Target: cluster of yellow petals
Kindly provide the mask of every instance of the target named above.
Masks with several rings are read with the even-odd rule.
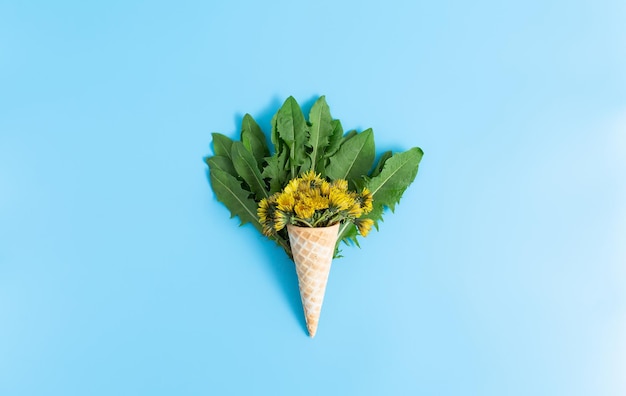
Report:
[[[288,224],[302,224],[314,227],[328,226],[340,221],[348,220],[354,222],[361,235],[367,235],[373,224],[372,219],[358,219],[363,215],[369,213],[372,209],[372,194],[365,188],[359,193],[349,190],[347,181],[342,179],[329,182],[313,171],[305,172],[301,177],[290,180],[283,190],[261,201],[257,210],[260,222],[263,226],[263,233],[269,235],[281,230]]]
[[[367,219],[357,219],[356,218],[355,223],[359,232],[363,237],[367,236],[372,227],[374,223],[373,219],[369,219],[365,218]]]

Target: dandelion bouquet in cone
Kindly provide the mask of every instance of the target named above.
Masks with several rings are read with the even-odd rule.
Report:
[[[346,179],[341,179],[330,182],[311,170],[299,177],[291,180],[283,190],[261,200],[258,209],[258,216],[263,227],[263,234],[271,238],[286,227],[299,281],[300,292],[308,331],[312,338],[315,335],[318,323],[334,250],[337,240],[339,225],[353,223],[362,236],[366,236],[373,224],[373,219],[362,218],[362,215],[370,213],[373,208],[373,196],[365,186],[360,192],[350,191]]]
[[[373,196],[365,186],[360,192],[349,191],[347,179],[339,179],[331,182],[321,177],[321,175],[309,170],[300,177],[290,180],[286,187],[268,198],[264,198],[260,201],[257,213],[262,226],[262,233],[270,238],[276,237],[278,233],[288,225],[313,228],[328,227],[339,223],[343,224],[354,223],[362,236],[366,236],[374,223],[372,219],[362,218],[362,216],[371,212],[373,208]]]
[[[314,336],[316,331],[331,263],[333,257],[338,257],[340,242],[359,245],[357,236],[366,236],[374,225],[377,229],[386,208],[394,210],[402,195],[415,178],[423,153],[417,146],[400,153],[385,152],[376,156],[373,130],[344,132],[340,121],[333,118],[323,95],[312,105],[307,121],[294,97],[289,97],[273,117],[271,123],[271,151],[265,135],[251,115],[247,114],[243,118],[239,142],[218,133],[213,134],[214,155],[205,158],[209,168],[211,185],[216,196],[243,224],[250,223],[261,233],[277,243],[295,263],[307,326],[310,335]]]

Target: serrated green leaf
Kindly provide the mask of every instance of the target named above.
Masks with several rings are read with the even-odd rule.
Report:
[[[305,119],[300,107],[294,98],[291,95],[284,103],[282,107],[277,111],[276,126],[278,136],[286,145],[289,151],[289,165],[291,173],[291,178],[298,177],[298,167],[302,165],[307,157],[305,145],[308,139]]]
[[[343,136],[342,137],[340,141],[340,146],[350,139],[358,135],[358,134],[356,130],[350,130]]]
[[[286,168],[288,159],[286,151],[280,151],[266,159],[267,164],[263,170],[262,175],[265,179],[269,179],[270,188],[269,195],[273,194],[281,190],[287,183],[289,179],[288,172]]]
[[[360,133],[355,135],[344,142],[335,155],[331,158],[326,171],[326,175],[334,180],[339,179],[346,179],[353,189],[355,185],[355,180],[360,179],[368,174],[372,166],[375,156],[375,152],[373,132],[370,128]]]
[[[253,199],[249,197],[250,192],[241,187],[241,183],[238,179],[226,172],[216,168],[210,168],[210,173],[211,185],[217,199],[227,207],[231,214],[231,218],[237,216],[240,218],[240,226],[250,222],[259,232],[262,232],[262,227],[257,216],[257,204]]]
[[[374,177],[380,174],[386,161],[392,156],[392,151],[385,151],[380,157],[378,162],[374,168],[370,177]]]
[[[233,142],[231,151],[231,155],[234,167],[238,174],[248,185],[258,200],[268,197],[267,187],[259,169],[258,169],[256,161],[252,153],[245,148],[242,142]]]
[[[245,114],[242,121],[241,140],[245,148],[252,153],[257,163],[258,169],[262,169],[265,158],[270,155],[269,150],[264,133],[250,114]]]
[[[271,123],[271,128],[270,135],[271,141],[274,146],[278,146],[281,142],[280,139],[278,135],[277,126],[277,113],[276,113],[272,116]]]
[[[407,187],[412,183],[416,176],[419,164],[423,155],[423,151],[419,147],[415,147],[410,150],[392,155],[384,164],[382,171],[375,177],[373,177],[367,181],[366,186],[369,189],[373,196],[375,208],[383,205],[388,207],[393,211]]]
[[[231,159],[228,157],[219,155],[221,156],[215,156],[207,158],[206,162],[210,169],[218,169],[226,172],[236,177],[237,177],[237,173],[235,169]]]
[[[329,108],[324,96],[321,96],[314,104],[311,109],[309,115],[309,121],[310,125],[309,130],[309,137],[307,146],[311,148],[310,159],[310,164],[308,168],[317,171],[319,167],[324,164],[323,161],[324,152],[329,143],[329,139],[333,132],[332,119]]]
[[[303,160],[303,161],[301,165],[299,166],[297,170],[297,174],[299,175],[312,169],[311,166],[311,158],[307,157]]]
[[[231,150],[233,141],[225,135],[218,133],[212,133],[213,142],[213,146],[214,152],[216,156],[223,156],[231,158]]]
[[[340,228],[338,239],[336,247],[338,249],[340,242],[342,242],[347,245],[354,244],[360,247],[357,237],[359,235],[357,227],[352,223],[343,223]]]
[[[344,132],[340,120],[334,118],[331,123],[333,130],[331,135],[329,138],[329,142],[328,146],[325,151],[324,156],[325,158],[329,158],[335,154],[339,148],[342,142]]]

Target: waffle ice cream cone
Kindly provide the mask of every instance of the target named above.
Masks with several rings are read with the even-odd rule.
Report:
[[[315,228],[287,225],[292,252],[299,283],[299,288],[309,336],[314,337],[317,329],[329,273],[338,235],[339,223],[332,226]]]

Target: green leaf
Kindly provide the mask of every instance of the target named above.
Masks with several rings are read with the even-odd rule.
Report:
[[[349,222],[350,223],[345,223],[340,226],[339,234],[337,243],[336,248],[338,248],[340,241],[347,245],[354,244],[358,246],[360,245],[357,239],[358,233],[358,229],[353,223]]]
[[[270,136],[272,144],[277,147],[281,143],[279,136],[278,137],[277,124],[277,113],[275,113],[272,118],[271,121],[271,127]]]
[[[215,155],[220,156],[225,156],[231,159],[231,149],[233,141],[225,135],[218,133],[212,133],[213,141],[213,146]]]
[[[207,158],[206,162],[210,169],[218,169],[226,172],[232,175],[232,176],[237,177],[237,173],[235,169],[231,159],[228,157],[219,155],[221,156],[215,156]]]
[[[381,156],[373,171],[372,172],[371,177],[374,177],[378,175],[382,170],[385,163],[392,155],[392,151],[385,151]]]
[[[355,135],[344,142],[335,155],[331,158],[326,171],[326,175],[334,180],[339,179],[344,179],[348,180],[350,186],[354,188],[356,181],[360,179],[368,174],[375,158],[375,150],[373,132],[371,128],[367,130]]]
[[[309,169],[316,171],[324,165],[323,159],[325,148],[328,146],[330,137],[334,131],[329,107],[323,95],[313,105],[309,114],[309,121],[310,125],[309,130],[309,137],[307,146],[311,148],[310,158],[311,162]]]
[[[282,189],[283,180],[287,178],[287,162],[289,154],[288,149],[283,141],[280,139],[277,128],[277,113],[275,113],[272,118],[271,123],[271,140],[274,147],[273,153],[271,157],[266,159],[266,166],[262,172],[264,178],[269,178],[271,187],[270,191],[276,192],[272,186],[278,185],[279,183]]]
[[[241,182],[233,176],[226,172],[216,168],[211,168],[210,173],[211,185],[217,199],[225,205],[229,210],[232,217],[238,216],[241,222],[240,226],[250,222],[259,232],[262,232],[262,227],[257,216],[257,203],[249,197],[250,192],[241,187]]]
[[[262,169],[265,158],[270,155],[265,136],[258,124],[256,122],[250,114],[245,114],[242,121],[241,140],[246,149],[252,153],[257,163],[258,169]]]
[[[333,130],[331,135],[329,138],[329,143],[324,154],[324,158],[329,158],[335,154],[339,148],[342,142],[343,134],[343,129],[340,120],[334,118],[331,123]],[[356,131],[352,131],[355,133],[356,135]]]
[[[242,142],[233,142],[231,154],[233,163],[235,169],[241,178],[248,184],[258,200],[268,197],[267,188],[260,171],[257,166],[257,163],[252,153],[245,148]]]
[[[350,130],[344,135],[340,141],[340,145],[344,144],[346,141],[358,135],[357,131],[355,130]]]
[[[281,190],[288,183],[289,177],[286,167],[287,161],[287,151],[280,151],[266,159],[267,164],[262,173],[262,175],[265,179],[269,179],[270,188],[269,195],[273,194]]]
[[[417,175],[419,164],[423,155],[423,151],[419,147],[415,147],[410,150],[392,155],[389,159],[385,161],[382,171],[376,176],[367,181],[366,186],[373,195],[374,208],[378,207],[387,206],[393,211],[407,187],[411,184]]]
[[[291,173],[291,178],[298,177],[298,167],[304,163],[307,156],[305,145],[307,138],[306,122],[300,107],[294,98],[291,95],[284,103],[282,107],[277,111],[276,126],[278,135],[285,143],[289,151],[289,165]]]

